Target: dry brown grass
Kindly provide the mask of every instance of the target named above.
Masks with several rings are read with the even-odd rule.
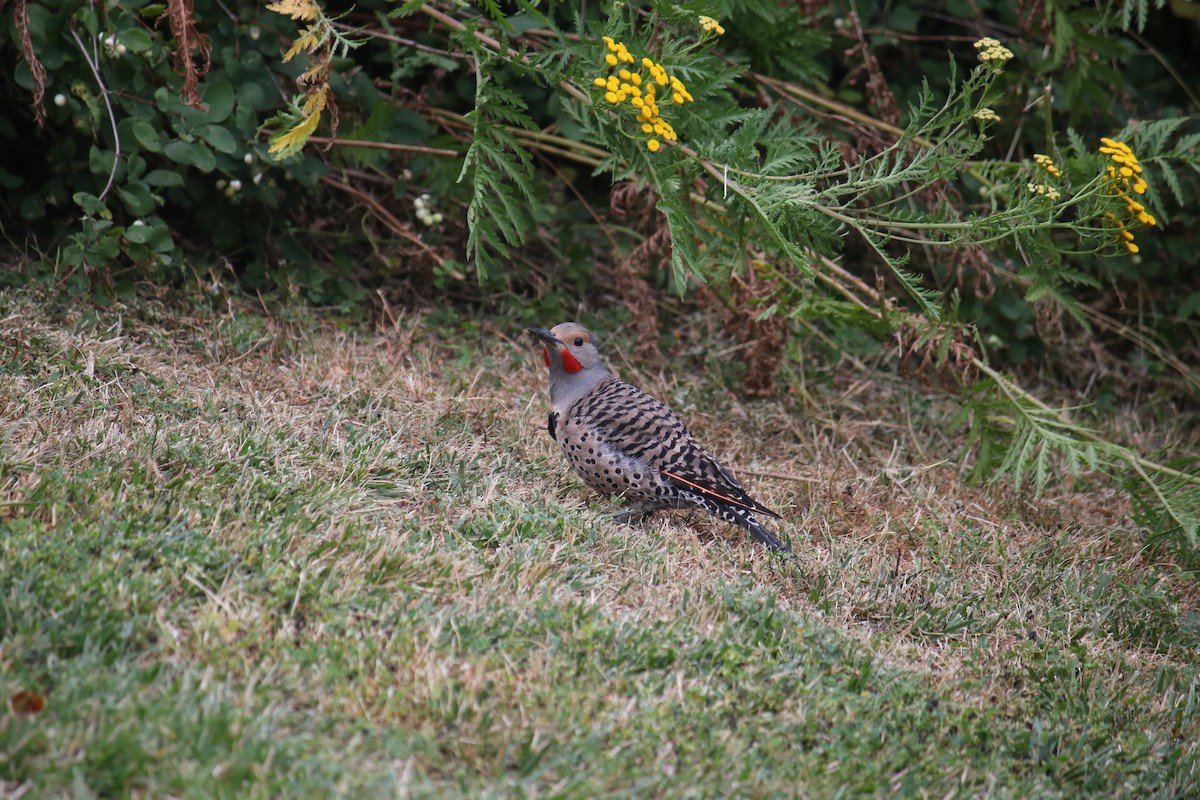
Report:
[[[21,297],[9,298],[0,331],[10,369],[2,384],[5,469],[0,517],[54,533],[71,514],[83,528],[144,514],[147,525],[200,531],[233,559],[225,569],[185,566],[164,584],[164,597],[192,599],[151,614],[159,645],[129,657],[179,668],[204,692],[215,675],[256,697],[298,737],[313,718],[329,720],[337,748],[366,753],[361,767],[430,786],[459,781],[465,764],[473,787],[508,758],[517,733],[565,750],[541,787],[569,778],[565,763],[596,755],[561,728],[565,704],[599,731],[630,731],[627,744],[664,776],[697,768],[645,715],[653,708],[721,709],[733,678],[683,658],[687,647],[727,640],[751,653],[758,623],[736,622],[771,595],[784,626],[765,658],[812,658],[836,644],[837,658],[868,659],[872,674],[893,675],[868,696],[886,699],[895,680],[954,706],[957,727],[969,709],[1023,727],[1033,714],[1053,726],[1080,693],[1135,703],[1122,714],[1145,714],[1155,748],[1171,742],[1185,776],[1200,733],[1186,690],[1195,686],[1200,600],[1196,587],[1148,560],[1124,499],[1099,487],[1058,487],[1041,496],[964,484],[959,435],[945,431],[952,404],[854,364],[808,367],[805,398],[747,402],[714,390],[714,376],[700,369],[626,374],[676,408],[701,440],[743,475],[754,496],[786,516],[778,531],[792,540],[796,562],[776,561],[728,526],[696,514],[664,514],[637,530],[613,523],[568,470],[546,432],[541,358],[514,325],[467,321],[454,325],[412,310],[375,329],[348,330],[229,306],[180,311],[150,304],[87,321],[77,312],[53,313]],[[457,730],[442,749],[391,760],[343,728],[357,718],[376,732],[417,731],[429,741]],[[80,479],[98,465],[120,477],[80,500],[36,500],[49,470]],[[823,723],[824,708],[783,690],[768,700],[779,731]],[[661,636],[638,647],[664,648],[663,665],[623,673],[607,656],[650,634]],[[704,758],[743,753],[747,744],[732,727]],[[1033,770],[1013,767],[1020,786],[1068,786]],[[763,692],[762,677],[746,666],[746,691]],[[2,650],[0,682],[15,669],[11,650]],[[619,773],[605,774],[589,786],[620,786]],[[851,747],[831,771],[855,768]]]

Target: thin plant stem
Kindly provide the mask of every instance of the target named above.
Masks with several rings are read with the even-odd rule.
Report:
[[[78,47],[85,61],[91,70],[96,81],[106,106],[114,139],[115,149],[113,163],[106,185],[99,195],[99,199],[103,200],[112,187],[114,182],[118,164],[121,156],[121,145],[118,127],[108,90],[99,72],[98,65],[94,59],[89,55],[83,42],[76,32],[73,25],[68,30]]]

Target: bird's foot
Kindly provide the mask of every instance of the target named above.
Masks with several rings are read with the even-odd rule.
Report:
[[[659,509],[652,507],[632,506],[612,514],[611,519],[621,524],[632,525],[638,524],[644,521],[654,514]]]

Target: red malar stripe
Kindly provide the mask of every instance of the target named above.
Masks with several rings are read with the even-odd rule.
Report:
[[[561,354],[564,369],[568,374],[573,374],[583,369],[582,364],[566,349],[562,349]]]

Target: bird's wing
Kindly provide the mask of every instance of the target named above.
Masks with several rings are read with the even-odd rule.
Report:
[[[625,454],[658,468],[663,477],[682,488],[703,494],[751,511],[778,518],[778,514],[749,497],[736,478],[697,442],[679,417],[664,404],[640,389],[613,378],[587,395],[568,411],[568,416],[584,418],[599,437]]]
[[[736,481],[725,479],[729,474],[727,470],[714,460],[705,452],[708,463],[697,470],[663,470],[662,474],[675,484],[723,501],[750,511],[779,519],[780,515],[751,498]],[[720,476],[717,480],[713,478],[714,474]]]

